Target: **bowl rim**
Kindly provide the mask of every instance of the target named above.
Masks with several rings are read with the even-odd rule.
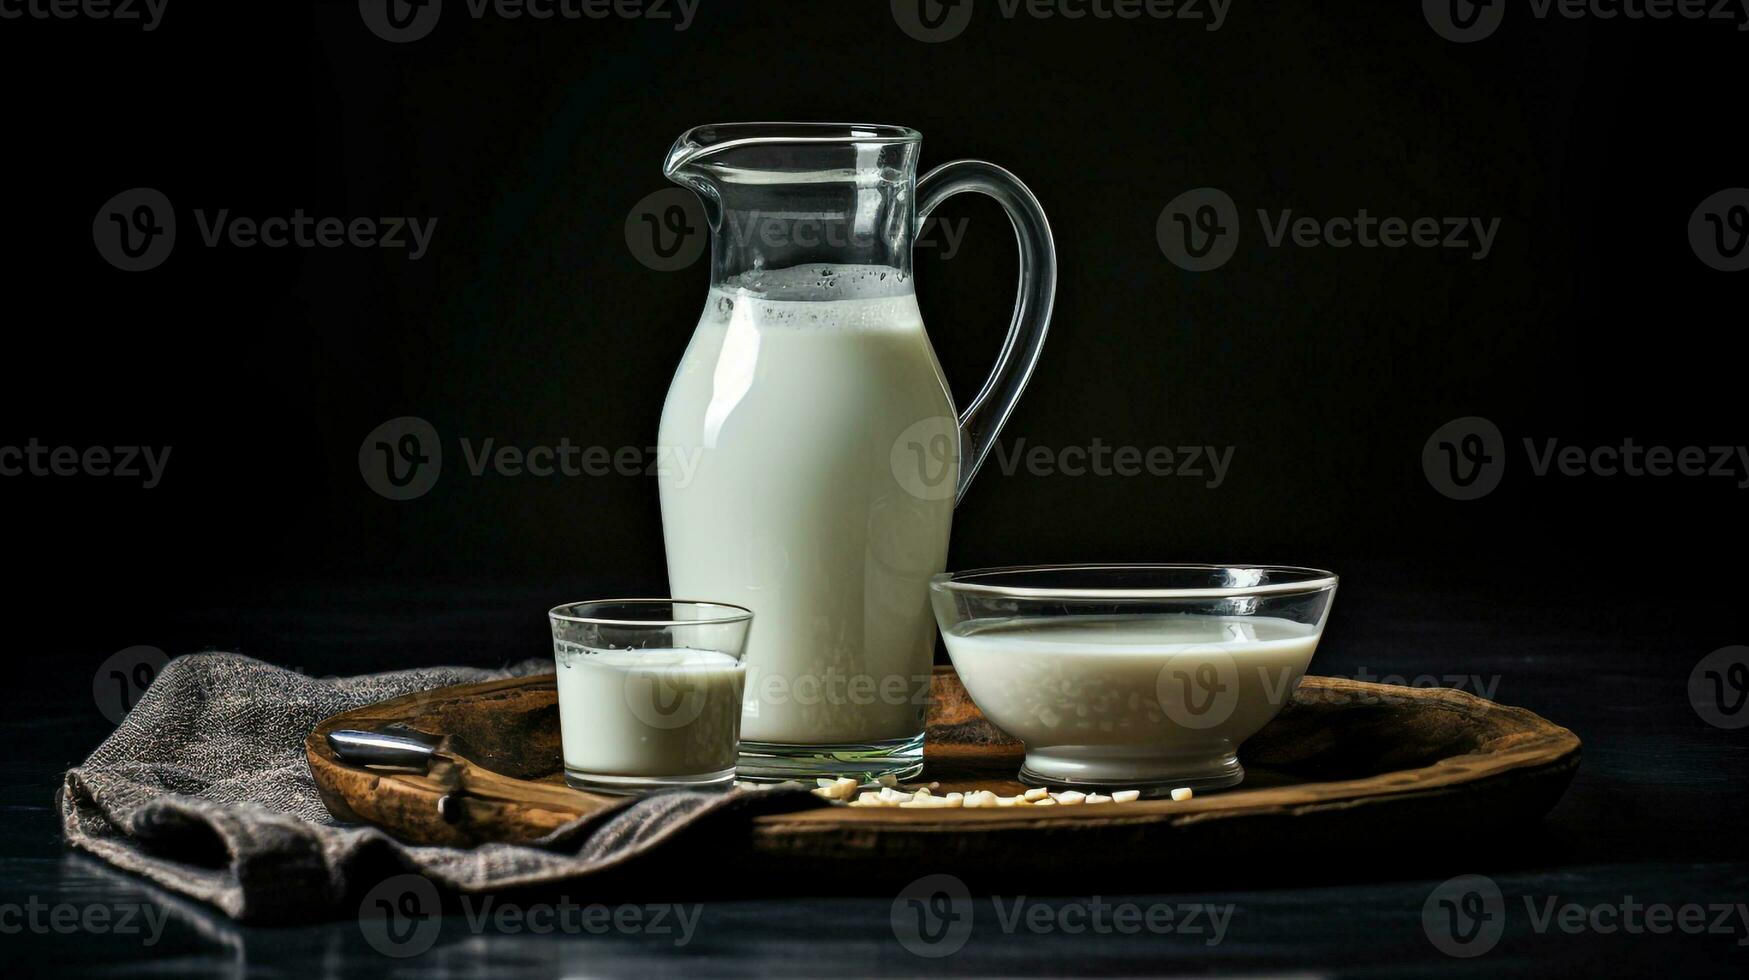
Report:
[[[1273,595],[1306,594],[1335,589],[1340,579],[1334,572],[1303,566],[1261,564],[1099,562],[1095,563],[1045,564],[990,567],[939,573],[930,579],[930,589],[937,592],[961,592],[1032,599],[1136,599],[1225,598]],[[1166,570],[1236,571],[1240,570],[1291,574],[1304,577],[1295,581],[1243,586],[1091,588],[1055,587],[1021,587],[972,581],[976,578],[1034,572],[1161,571]]]

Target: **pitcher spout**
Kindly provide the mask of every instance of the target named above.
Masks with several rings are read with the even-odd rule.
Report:
[[[733,277],[809,264],[884,266],[908,276],[915,218],[916,165],[922,136],[917,131],[900,126],[828,123],[736,123],[699,126],[681,135],[664,159],[664,176],[699,195],[712,236],[712,282],[717,285]]]
[[[684,132],[671,148],[664,165],[664,175],[684,185],[694,179],[739,172],[746,176],[760,173],[802,175],[907,162],[914,177],[915,148],[921,141],[921,133],[907,127],[873,124],[809,123],[731,123],[702,125]],[[890,147],[913,148],[904,160],[886,159],[881,151]]]

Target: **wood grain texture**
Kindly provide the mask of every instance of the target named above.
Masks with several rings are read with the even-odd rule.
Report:
[[[873,866],[892,861],[1001,862],[1017,870],[1047,862],[1060,868],[1067,847],[1088,867],[1141,861],[1261,839],[1310,846],[1341,846],[1511,824],[1537,818],[1557,802],[1579,763],[1580,741],[1573,733],[1523,709],[1501,706],[1456,690],[1406,688],[1309,675],[1279,717],[1243,747],[1248,776],[1242,787],[1181,802],[1153,800],[1082,807],[912,810],[817,806],[753,817],[726,859],[756,859],[766,868],[831,861]],[[319,724],[305,742],[311,770],[329,809],[340,819],[375,824],[408,843],[460,845],[533,839],[580,815],[625,805],[625,800],[572,790],[562,782],[555,689],[550,675],[460,686],[404,697],[338,715]],[[985,721],[950,668],[936,669],[925,778],[941,781],[942,791],[987,789],[1017,793],[1021,746]],[[342,728],[377,729],[396,725],[447,737],[437,764],[424,774],[359,768],[339,761],[326,743],[326,732]]]
[[[524,841],[537,838],[583,815],[624,806],[626,799],[581,792],[566,786],[560,774],[560,741],[556,690],[550,674],[445,688],[401,697],[337,715],[317,725],[305,742],[309,764],[325,806],[341,820],[377,825],[408,843],[466,846],[495,840]],[[360,767],[341,762],[327,742],[327,732],[342,729],[383,730],[399,727],[446,737],[432,767],[424,773]]]

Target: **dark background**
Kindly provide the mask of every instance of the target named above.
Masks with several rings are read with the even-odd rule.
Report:
[[[1688,247],[1685,224],[1698,202],[1741,178],[1741,39],[1727,24],[1511,20],[1484,43],[1453,45],[1431,31],[1416,4],[1237,6],[1217,33],[1183,21],[1005,20],[989,1],[957,40],[927,45],[903,35],[882,3],[705,3],[687,32],[648,22],[471,19],[457,0],[428,38],[394,46],[365,30],[354,5],[170,11],[152,34],[106,22],[8,21],[11,172],[9,377],[0,418],[5,444],[173,446],[161,487],[119,479],[7,478],[0,485],[36,585],[138,605],[122,643],[148,642],[157,614],[302,577],[384,583],[414,595],[429,581],[541,583],[555,600],[665,585],[653,479],[468,476],[455,443],[650,445],[669,378],[704,299],[706,264],[660,273],[638,263],[623,241],[627,212],[664,182],[660,160],[676,135],[697,122],[767,118],[897,122],[923,131],[925,168],[968,155],[1003,163],[1027,181],[1051,216],[1062,260],[1058,309],[1037,375],[1003,434],[1005,443],[1233,446],[1228,482],[1213,491],[1195,479],[1006,476],[987,466],[957,515],[951,567],[1075,559],[1402,563],[1411,575],[1513,574],[1640,589],[1664,570],[1717,560],[1736,546],[1742,492],[1723,478],[1531,478],[1521,439],[1678,445],[1740,443],[1739,359],[1728,354],[1744,280],[1703,266]],[[920,294],[931,335],[962,406],[985,376],[1011,309],[1014,245],[999,210],[961,197],[942,213],[969,221],[958,257],[918,252]],[[1495,251],[1267,248],[1254,209],[1312,215],[1499,216]],[[245,216],[435,216],[440,222],[426,258],[388,250],[203,247],[194,209]],[[1231,193],[1246,224],[1237,255],[1224,269],[1190,274],[1166,261],[1153,237],[1161,207],[1181,191],[1210,184]],[[362,482],[356,451],[370,429],[401,414],[432,421],[451,457],[435,490],[411,503],[380,498]],[[1494,420],[1513,456],[1499,491],[1468,504],[1436,494],[1421,472],[1421,447],[1438,425],[1471,414]],[[114,193],[154,186],[176,204],[182,235],[163,267],[129,275],[107,265],[92,246],[91,218]]]
[[[0,20],[9,195],[0,444],[172,446],[165,480],[0,477],[13,586],[14,715],[59,719],[9,798],[41,808],[59,775],[108,731],[90,698],[97,665],[127,646],[234,650],[320,674],[545,655],[544,609],[563,600],[666,589],[654,479],[469,476],[456,440],[645,447],[706,290],[706,262],[663,273],[639,263],[624,240],[628,212],[664,183],[659,164],[675,136],[700,122],[781,119],[893,122],[922,130],[924,169],[965,156],[1002,163],[1029,184],[1051,218],[1061,261],[1057,310],[1038,372],[1001,438],[1036,445],[1233,446],[1232,472],[1216,490],[1195,479],[1005,475],[989,462],[957,514],[949,567],[1096,560],[1287,562],[1335,568],[1345,579],[1317,671],[1493,676],[1501,700],[1531,706],[1587,738],[1586,770],[1531,859],[1558,868],[1643,858],[1637,877],[1589,883],[1603,897],[1707,868],[1718,894],[1742,895],[1744,844],[1719,823],[1742,805],[1743,739],[1698,720],[1682,692],[1699,657],[1745,638],[1742,499],[1734,478],[1532,477],[1523,439],[1578,445],[1741,445],[1743,275],[1709,270],[1688,246],[1686,223],[1700,201],[1744,178],[1743,35],[1721,23],[1534,20],[1515,4],[1496,36],[1465,46],[1439,38],[1414,4],[1236,3],[1219,32],[1181,21],[1007,20],[986,0],[960,38],[930,45],[904,35],[884,2],[705,2],[687,32],[668,22],[474,19],[454,0],[429,38],[394,46],[366,31],[356,5],[172,4],[156,32],[93,20]],[[1005,218],[988,202],[961,196],[940,213],[970,222],[958,256],[917,253],[920,298],[932,338],[962,407],[984,379],[1011,311],[1015,252]],[[1256,209],[1299,215],[1501,218],[1494,250],[1267,248]],[[431,252],[203,246],[194,209],[242,216],[437,217]],[[115,193],[143,185],[175,202],[180,237],[165,265],[132,275],[110,267],[93,247],[92,218]],[[366,433],[397,415],[429,419],[445,441],[444,475],[425,497],[395,503],[366,486],[356,456]],[[1183,272],[1161,254],[1154,226],[1169,199],[1203,185],[1230,193],[1245,225],[1235,258],[1214,272]],[[1446,499],[1422,474],[1423,443],[1459,416],[1488,417],[1504,432],[1510,462],[1498,490],[1473,503]],[[15,856],[54,848],[47,814]]]

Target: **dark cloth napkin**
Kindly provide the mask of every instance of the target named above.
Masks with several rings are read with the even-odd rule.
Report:
[[[419,690],[551,671],[550,661],[531,661],[503,670],[439,667],[344,678],[313,678],[238,655],[210,652],[173,659],[113,734],[79,766],[67,772],[58,798],[64,834],[72,845],[171,890],[212,904],[234,919],[252,922],[285,922],[356,914],[357,895],[387,874],[413,872],[458,892],[480,892],[574,882],[648,854],[699,823],[735,820],[784,799],[799,806],[818,802],[793,788],[661,793],[573,822],[531,845],[489,844],[469,849],[404,845],[375,828],[340,823],[326,811],[308,768],[303,741],[318,722],[334,714]]]

